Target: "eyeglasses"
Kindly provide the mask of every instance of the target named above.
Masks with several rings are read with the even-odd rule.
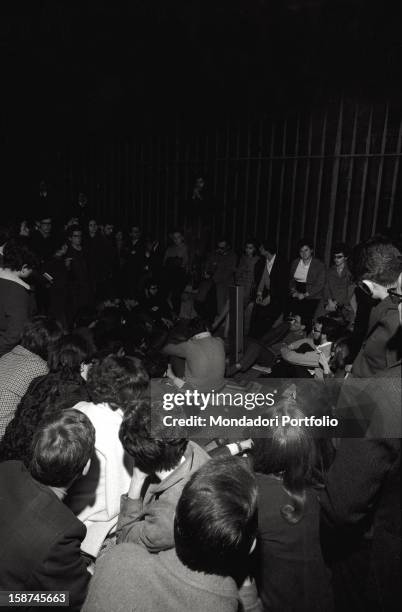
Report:
[[[334,259],[343,259],[344,257],[344,255],[334,255]]]
[[[392,289],[388,289],[388,293],[391,299],[392,303],[397,304],[398,304],[402,303],[402,294],[397,291],[396,288],[390,288]]]

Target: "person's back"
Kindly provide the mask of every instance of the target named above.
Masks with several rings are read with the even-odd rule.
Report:
[[[117,546],[109,553],[97,560],[94,586],[83,608],[83,612],[127,612],[127,610],[134,612],[194,612],[236,612],[238,608],[238,592],[235,582],[229,577],[225,578],[192,571],[180,562],[174,549],[151,554],[142,546],[130,543]],[[102,588],[101,592],[97,593],[100,578],[106,580],[107,588]],[[124,584],[124,590],[115,586]]]
[[[88,469],[94,446],[95,432],[90,422],[85,416],[74,410],[58,411],[44,422],[35,434],[32,441],[32,460],[28,470],[20,461],[7,461],[0,464],[0,514],[2,518],[0,525],[0,590],[67,591],[69,595],[69,610],[79,610],[84,600],[90,576],[80,553],[80,544],[85,535],[85,527],[62,502],[70,485]]]
[[[33,479],[20,461],[7,461],[0,464],[0,512],[2,519],[0,523],[0,589],[5,590],[72,590],[71,597],[79,591],[85,592],[89,577],[84,564],[79,555],[79,542],[85,537],[85,527],[65,505],[61,503],[49,488]],[[62,562],[55,576],[49,575],[48,566],[55,562],[55,558]],[[70,542],[75,539],[77,543],[77,553],[72,566],[68,566],[72,559]],[[75,584],[70,582],[69,571],[73,575],[78,571],[81,575]],[[65,553],[64,564],[61,560]]]
[[[333,609],[333,600],[330,574],[325,565],[320,548],[320,510],[317,485],[316,465],[325,464],[325,455],[306,427],[291,423],[307,416],[311,401],[309,397],[304,398],[298,394],[298,403],[291,397],[284,397],[266,413],[276,423],[266,438],[255,438],[252,450],[259,494],[258,527],[258,564],[256,572],[261,600],[265,611],[318,612],[325,610],[329,612]],[[304,400],[305,413],[299,408]],[[284,416],[290,419],[288,425],[284,421]]]
[[[199,612],[237,612],[241,597],[244,610],[260,611],[255,596],[254,585],[248,585],[239,597],[238,588],[243,582],[248,570],[248,556],[255,540],[257,491],[253,476],[244,459],[233,458],[222,460],[211,460],[194,473],[184,488],[176,508],[174,534],[175,549],[152,554],[135,544],[121,544],[98,561],[87,600],[82,610],[89,612],[132,611],[145,612]]]
[[[280,480],[272,475],[256,474],[259,496],[259,546],[261,575],[260,580],[261,586],[259,593],[265,610],[273,611],[290,610],[319,612],[332,609],[332,601],[330,595],[330,574],[324,563],[320,547],[319,530],[320,507],[318,497],[318,490],[311,487],[306,488],[306,498],[302,520],[295,524],[289,524],[281,514],[281,508],[290,503],[290,499]]]

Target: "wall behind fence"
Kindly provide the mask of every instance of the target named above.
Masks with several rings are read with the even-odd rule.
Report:
[[[101,218],[111,217],[124,226],[136,221],[147,233],[164,238],[174,225],[183,226],[189,208],[200,206],[209,210],[202,222],[196,222],[196,232],[206,232],[212,242],[222,231],[239,247],[249,235],[267,235],[276,237],[282,253],[288,257],[293,256],[296,241],[304,234],[314,239],[317,254],[328,261],[333,242],[341,240],[352,245],[387,227],[396,227],[401,218],[402,185],[400,167],[402,151],[402,125],[400,112],[386,106],[363,106],[347,101],[340,101],[323,110],[287,117],[251,120],[240,125],[229,123],[224,128],[199,133],[183,130],[178,122],[169,135],[143,135],[135,141],[100,145],[95,143],[78,152],[75,147],[58,153],[56,171],[61,177],[61,188],[68,201],[81,189],[85,190],[94,213]],[[199,176],[206,177],[205,200],[198,204],[192,200],[194,181]]]

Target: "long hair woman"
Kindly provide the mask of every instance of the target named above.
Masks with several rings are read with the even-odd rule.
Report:
[[[271,612],[287,610],[292,611],[330,611],[333,607],[329,572],[324,563],[320,548],[319,525],[320,508],[318,496],[322,481],[317,470],[319,452],[313,438],[304,425],[283,424],[283,416],[298,420],[306,416],[293,398],[289,397],[278,402],[269,413],[270,418],[277,418],[278,425],[270,429],[269,437],[254,439],[253,458],[259,493],[259,506],[258,567],[256,572],[263,609]]]

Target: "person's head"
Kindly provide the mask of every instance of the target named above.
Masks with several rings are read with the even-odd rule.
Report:
[[[298,249],[299,255],[303,262],[308,262],[313,257],[314,247],[313,242],[307,238],[302,238],[298,243]]]
[[[141,397],[148,388],[149,382],[149,376],[139,360],[133,357],[124,356],[109,355],[93,364],[89,372],[87,382],[87,386],[92,399],[96,403],[107,403],[113,410],[120,409],[124,412],[130,410],[132,405]]]
[[[22,279],[28,278],[32,272],[37,266],[38,262],[37,257],[31,250],[26,243],[24,239],[19,238],[15,238],[9,240],[4,247],[3,254],[3,267],[11,270],[17,273],[18,276]]]
[[[354,347],[352,338],[349,334],[349,336],[344,336],[340,338],[332,345],[330,358],[329,363],[330,368],[332,372],[344,371],[346,366],[351,364],[354,359]]]
[[[185,452],[188,443],[187,439],[182,437],[183,430],[172,431],[163,425],[163,411],[159,407],[151,410],[150,401],[139,401],[135,407],[124,417],[120,429],[119,436],[125,450],[134,460],[135,464],[140,470],[149,475],[163,472],[177,468]]]
[[[259,246],[259,252],[261,256],[267,258],[269,261],[277,252],[277,247],[276,243],[272,240],[266,239],[260,241]]]
[[[343,267],[347,262],[348,257],[349,253],[348,249],[345,243],[336,243],[332,249],[332,253],[333,261],[336,267]]]
[[[80,192],[78,195],[78,204],[81,208],[85,208],[88,200],[86,195],[84,192]]]
[[[37,355],[46,361],[47,361],[50,347],[62,337],[63,331],[61,326],[58,321],[50,317],[40,316],[36,316],[25,324],[20,343],[24,348]]]
[[[155,280],[151,279],[146,283],[145,291],[146,289],[146,294],[151,297],[155,297],[158,293],[159,291],[159,287],[158,283]]]
[[[282,516],[290,523],[296,523],[302,518],[305,500],[305,487],[313,482],[313,472],[316,460],[314,441],[306,427],[298,424],[291,425],[292,421],[284,422],[283,416],[292,419],[302,419],[305,415],[292,397],[286,397],[277,402],[267,413],[268,418],[277,419],[278,424],[270,428],[269,437],[257,438],[253,440],[252,454],[254,462],[254,470],[261,473],[273,475],[282,479],[284,487],[289,495],[289,503],[284,505],[281,509]]]
[[[395,289],[402,284],[402,255],[398,248],[388,238],[381,236],[375,236],[362,245],[356,268],[356,272],[359,283],[362,289],[371,295],[374,299],[385,299],[388,295],[388,289]]]
[[[114,224],[110,222],[108,222],[104,224],[103,230],[104,236],[109,237],[110,237],[113,235],[114,231]]]
[[[31,228],[30,225],[26,219],[24,219],[20,222],[19,229],[19,236],[26,238],[29,238],[31,232]]]
[[[244,577],[248,564],[248,557],[254,545],[257,529],[257,488],[255,479],[245,459],[236,457],[221,459],[211,459],[197,470],[186,484],[177,505],[174,526],[174,536],[176,553],[183,564],[194,571],[223,576],[231,576],[239,583]]]
[[[230,245],[228,241],[224,236],[217,241],[217,252],[221,254],[223,254],[227,252],[230,248]]]
[[[204,332],[208,332],[210,328],[208,322],[204,319],[200,317],[196,317],[192,319],[191,319],[188,326],[188,331],[189,337],[192,337],[199,334]]]
[[[98,227],[97,221],[94,219],[90,219],[88,223],[88,231],[90,236],[93,237],[97,233]]]
[[[46,238],[50,236],[52,229],[52,221],[51,217],[44,217],[44,218],[38,220],[38,228],[41,234]]]
[[[172,234],[172,240],[175,246],[179,246],[183,244],[184,242],[184,238],[182,232],[178,230],[175,230]]]
[[[140,226],[135,225],[133,226],[132,226],[130,231],[130,235],[133,241],[134,241],[138,240],[141,236],[141,231],[139,227]]]
[[[0,247],[4,246],[13,234],[13,229],[11,224],[2,224],[4,225],[0,225]]]
[[[344,332],[344,326],[337,320],[331,317],[324,316],[320,316],[314,321],[312,331],[312,336],[315,344],[318,345],[325,341],[333,342],[340,338],[340,337]]]
[[[74,249],[81,249],[82,243],[82,231],[80,226],[78,225],[71,225],[68,231],[68,238],[71,245]]]
[[[251,257],[255,256],[256,252],[256,244],[254,240],[250,239],[248,239],[245,244],[244,250],[245,254],[249,257]]]
[[[95,436],[95,430],[91,422],[86,415],[77,410],[67,409],[45,418],[35,433],[32,442],[32,456],[29,468],[32,477],[41,483],[49,486],[67,488],[88,469],[91,458],[94,452]]]
[[[78,333],[63,336],[49,348],[48,359],[48,365],[50,372],[63,372],[73,374],[80,374],[81,370],[83,364],[89,363],[93,355],[94,348],[87,339]]]

